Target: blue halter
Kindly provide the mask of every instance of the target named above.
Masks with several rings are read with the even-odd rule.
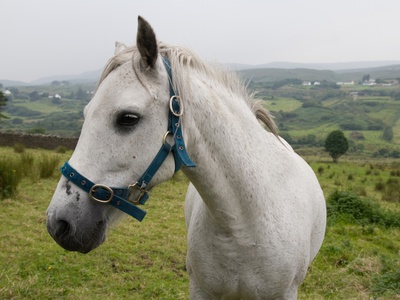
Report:
[[[196,165],[190,158],[186,150],[185,144],[182,133],[181,118],[183,114],[183,104],[179,96],[175,92],[172,83],[172,73],[170,63],[167,57],[162,56],[163,62],[167,71],[169,79],[170,100],[169,103],[168,128],[163,138],[163,143],[159,151],[147,169],[137,182],[127,187],[118,188],[110,187],[100,184],[95,184],[85,177],[69,165],[68,160],[61,169],[61,172],[68,180],[76,185],[89,194],[93,200],[102,203],[108,203],[140,221],[145,217],[146,211],[141,209],[136,205],[144,205],[149,196],[147,188],[153,177],[168,156],[172,151],[175,162],[175,172],[179,170],[183,164],[188,167],[195,167]],[[174,144],[170,145],[167,141],[168,136],[173,136]],[[138,195],[134,201],[130,199],[134,191],[138,191]]]

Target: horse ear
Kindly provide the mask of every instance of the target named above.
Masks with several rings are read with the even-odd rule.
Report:
[[[148,22],[139,15],[138,19],[137,46],[141,57],[141,61],[142,67],[147,68],[154,68],[157,60],[158,54],[158,49],[156,37],[154,32],[152,28]]]
[[[127,47],[126,45],[120,42],[116,41],[115,44],[115,48],[114,55],[116,55],[126,49]]]

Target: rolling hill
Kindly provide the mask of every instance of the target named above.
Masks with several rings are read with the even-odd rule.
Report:
[[[396,79],[400,78],[400,64],[394,65],[380,67],[356,69],[350,69],[331,71],[333,70],[321,70],[300,68],[290,69],[268,68],[242,70],[238,72],[247,80],[252,80],[256,82],[274,82],[286,79],[296,79],[312,81],[320,81],[325,80],[330,82],[351,81],[359,82],[365,74],[369,74],[371,78],[392,79]]]
[[[377,154],[400,153],[400,85],[367,87],[357,84],[366,73],[372,78],[391,79],[400,79],[400,65],[385,66],[347,70],[319,70],[303,68],[287,69],[262,68],[237,71],[249,84],[249,89],[257,92],[259,98],[263,99],[267,108],[272,112],[279,126],[280,132],[294,147],[317,147],[322,148],[324,139],[331,130],[342,129],[350,140],[352,151],[373,155]],[[36,85],[17,87],[21,97],[15,97],[3,112],[11,118],[2,122],[0,128],[10,130],[37,131],[66,136],[78,136],[82,122],[81,111],[89,99],[100,70],[81,74],[74,77],[69,77],[70,85],[40,85],[40,83],[68,77],[49,77],[36,82]],[[29,96],[36,91],[38,95],[61,95],[62,99],[56,100],[43,96],[31,101]],[[355,85],[338,87],[334,82],[355,80]],[[321,86],[301,86],[303,81],[321,81]],[[383,138],[385,131],[391,134],[390,138]],[[88,98],[82,99],[82,91]]]
[[[247,79],[252,78],[258,81],[266,81],[271,82],[289,78],[296,78],[306,80],[317,80],[338,81],[357,80],[361,79],[364,74],[369,74],[373,77],[378,78],[400,78],[400,61],[372,61],[370,62],[356,62],[334,63],[308,63],[276,62],[265,64],[256,65],[236,64],[225,64],[224,66],[229,70],[234,70],[242,74],[243,77]],[[0,79],[0,81],[5,87],[32,86],[49,84],[53,81],[68,81],[72,83],[80,83],[97,82],[102,70],[98,69],[74,75],[58,75],[48,76],[29,82],[14,81],[5,79]]]

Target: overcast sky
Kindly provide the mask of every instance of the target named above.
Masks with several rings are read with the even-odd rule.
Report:
[[[376,61],[400,60],[400,0],[199,0],[194,1],[174,0],[26,0],[2,0],[0,23],[0,79],[30,81],[51,75],[73,75],[102,68],[109,57],[113,54],[115,40],[131,45],[135,42],[138,14],[148,20],[155,30],[158,38],[166,42],[190,47],[208,61],[223,63],[259,64],[280,61],[320,63],[325,62]]]

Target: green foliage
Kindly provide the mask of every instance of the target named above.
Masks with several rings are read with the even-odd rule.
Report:
[[[66,153],[67,149],[66,147],[62,146],[58,146],[55,150],[56,153],[60,153],[62,154]]]
[[[386,127],[383,132],[383,134],[382,138],[385,140],[389,142],[392,141],[393,137],[393,128],[391,127]]]
[[[333,162],[337,162],[339,157],[346,153],[349,148],[349,144],[343,132],[339,130],[335,130],[330,133],[327,137],[325,141],[325,145],[324,146],[326,150],[332,158]]]
[[[16,194],[17,187],[21,180],[23,175],[21,163],[17,158],[5,157],[0,157],[0,199],[12,197]]]
[[[39,174],[40,178],[47,178],[51,177],[54,173],[59,163],[60,159],[59,155],[44,154],[39,157],[38,162],[38,166]]]
[[[24,144],[20,143],[16,143],[14,146],[14,151],[17,153],[24,153],[26,148]]]
[[[6,105],[8,100],[6,96],[4,95],[2,91],[0,91],[0,121],[3,118],[7,118],[6,116],[1,113],[1,112]]]
[[[38,91],[34,90],[36,91],[34,91],[30,93],[29,94],[30,101],[36,101],[40,99],[40,95],[39,95]]]
[[[31,176],[33,180],[34,178],[35,180],[34,169],[34,164],[35,160],[34,156],[30,153],[25,152],[20,154],[20,159],[22,172],[24,176]]]
[[[18,154],[18,156],[10,157],[0,157],[0,199],[14,197],[17,192],[17,188],[19,184],[24,178],[28,178],[34,182],[41,178],[51,178],[59,165],[60,157],[58,154],[53,154],[41,153],[39,157],[25,151],[25,146],[21,144],[16,144],[13,151]]]
[[[46,132],[46,130],[44,128],[40,127],[36,127],[34,128],[33,128],[29,130],[27,130],[28,133],[35,134],[45,134]]]
[[[12,105],[8,105],[7,108],[7,113],[11,114],[10,115],[22,117],[33,117],[40,116],[41,114],[41,112],[27,108],[23,106]]]
[[[380,296],[385,294],[389,289],[393,295],[400,295],[400,272],[399,263],[393,265],[393,261],[384,256],[381,256],[382,270],[378,274],[374,274],[372,278],[373,284],[373,292],[376,296]]]
[[[363,198],[353,193],[342,191],[335,190],[329,197],[327,201],[327,208],[328,216],[332,221],[343,220],[356,224],[367,225],[372,224],[381,225],[387,227],[400,227],[400,212],[394,212],[383,209],[377,202],[367,198]]]
[[[391,202],[396,202],[400,203],[400,183],[399,179],[395,178],[389,178],[384,186],[382,194],[382,199]]]

